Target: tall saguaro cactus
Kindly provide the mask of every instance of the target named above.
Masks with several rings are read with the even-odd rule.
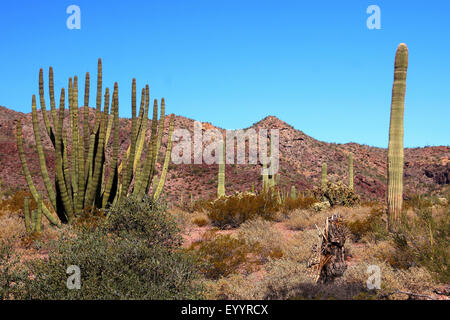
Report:
[[[353,164],[353,156],[351,152],[349,155],[349,188],[352,190],[354,190],[354,181]]]
[[[46,165],[46,161],[40,134],[36,100],[34,94],[32,100],[32,121],[42,178],[49,198],[49,206],[41,202],[41,211],[52,224],[69,223],[85,209],[94,207],[100,209],[116,204],[122,198],[135,193],[141,198],[148,192],[153,180],[164,127],[164,98],[161,103],[161,114],[158,128],[158,104],[156,98],[154,105],[151,137],[147,147],[144,146],[147,126],[147,118],[149,102],[149,86],[142,90],[140,113],[136,117],[136,79],[132,83],[132,118],[131,143],[120,164],[118,159],[119,141],[119,111],[118,86],[115,82],[110,111],[110,93],[108,88],[105,89],[104,100],[102,112],[102,64],[99,58],[98,65],[96,104],[94,126],[89,125],[89,72],[86,76],[83,114],[79,113],[78,102],[78,77],[69,78],[67,100],[65,88],[61,88],[59,114],[56,109],[53,84],[53,70],[50,66],[49,79],[49,87],[51,111],[51,117],[47,114],[45,105],[43,75],[42,68],[39,74],[39,90],[41,109],[46,133],[49,137],[55,150],[55,187],[51,183]],[[22,127],[19,120],[16,131],[17,143],[20,158],[28,186],[35,201],[41,199],[34,184],[25,156],[22,133]],[[174,115],[170,119],[169,140],[161,176],[157,187],[153,187],[153,195],[156,199],[162,191],[171,153],[171,139],[174,123]],[[111,161],[106,161],[107,147],[112,130],[113,137]],[[66,100],[69,108],[69,121],[65,127],[64,122]],[[141,153],[146,150],[145,166],[141,168]],[[109,170],[106,170],[106,163],[110,164]],[[135,185],[130,189],[132,180]]]
[[[390,122],[389,135],[388,158],[388,182],[387,201],[389,218],[391,222],[398,220],[402,209],[403,195],[403,177],[404,155],[403,139],[404,133],[403,121],[404,117],[404,107],[406,87],[406,82],[408,63],[408,47],[403,43],[398,46],[396,53],[395,60],[394,80],[392,94]]]
[[[223,196],[225,196],[225,158],[226,144],[225,139],[223,139],[222,146],[222,154],[219,161],[218,183],[217,196],[219,198]]]

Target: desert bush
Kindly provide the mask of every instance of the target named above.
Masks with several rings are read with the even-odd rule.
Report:
[[[410,209],[415,209],[422,210],[430,208],[433,206],[433,202],[431,198],[423,196],[424,195],[412,195],[405,199],[403,203],[403,211],[406,212]]]
[[[196,217],[192,219],[192,223],[193,223],[198,226],[201,227],[206,226],[208,223],[208,219],[207,217],[203,217],[199,216],[201,217]]]
[[[6,240],[0,240],[0,300],[5,300],[22,298],[23,294],[22,282],[26,277],[26,273],[19,268],[20,259],[15,254],[13,244],[14,240],[10,238]]]
[[[282,209],[284,213],[289,212],[298,209],[310,209],[317,200],[313,197],[298,197],[296,198],[288,197],[283,201],[282,205]]]
[[[323,201],[317,202],[312,205],[312,209],[316,212],[321,212],[326,210],[330,208],[330,204],[328,200]]]
[[[236,238],[231,235],[223,235],[217,234],[217,230],[213,230],[205,233],[200,241],[193,242],[189,249],[197,254],[200,260],[202,266],[201,271],[208,279],[218,279],[240,271],[249,272],[253,271],[259,261],[254,256],[259,253],[259,248],[248,245],[244,240]]]
[[[331,213],[323,211],[319,212],[315,212],[306,210],[295,210],[289,214],[287,219],[285,223],[288,228],[292,230],[303,230],[311,228],[315,229],[315,225],[321,225]]]
[[[386,229],[386,224],[383,218],[385,211],[382,206],[372,206],[368,214],[364,218],[346,219],[344,222],[351,234],[352,240],[356,242],[360,241],[364,237],[369,237],[369,239],[375,241],[379,240],[386,239],[388,235]]]
[[[24,219],[18,215],[9,213],[4,215],[0,218],[0,240],[10,239],[16,236],[19,237],[23,237],[26,233]]]
[[[294,237],[287,242],[284,248],[284,254],[283,258],[289,259],[298,263],[306,263],[310,259],[312,254],[312,250],[314,246],[319,244],[319,237],[316,229],[311,229],[295,233]]]
[[[299,296],[304,295],[303,289],[304,285],[309,286],[314,284],[314,278],[309,275],[305,265],[288,259],[280,259],[269,263],[267,266],[267,274],[264,278],[262,286],[263,288],[263,299],[287,299]]]
[[[146,242],[150,246],[156,244],[160,244],[166,247],[175,247],[181,244],[180,230],[173,215],[168,212],[165,204],[158,201],[153,201],[151,197],[146,197],[141,201],[137,201],[133,195],[124,199],[117,205],[109,209],[106,214],[107,216],[106,223],[101,227],[107,232],[114,233],[121,237],[128,238],[132,237]]]
[[[238,238],[243,240],[248,245],[254,248],[257,248],[257,250],[261,263],[265,263],[269,259],[277,259],[282,257],[284,253],[284,245],[285,247],[283,236],[280,231],[276,230],[273,226],[273,222],[268,221],[261,219],[257,219],[253,220],[249,220],[245,222],[239,227]]]
[[[348,186],[341,182],[333,183],[328,181],[324,188],[320,188],[316,187],[313,191],[314,197],[318,199],[327,200],[332,207],[339,205],[349,207],[354,206],[360,204],[360,197]]]
[[[208,210],[209,209],[209,205],[211,201],[216,200],[212,198],[199,199],[195,200],[191,198],[178,204],[178,207],[184,211],[191,213],[198,212],[203,212]]]
[[[81,214],[75,217],[73,223],[72,221],[72,226],[76,229],[88,232],[96,229],[104,223],[106,217],[104,211],[100,209],[93,207],[87,207],[82,210]]]
[[[24,297],[34,299],[186,299],[199,298],[203,292],[197,280],[199,275],[195,257],[181,248],[176,224],[166,212],[164,206],[158,203],[153,203],[150,198],[145,198],[143,202],[138,202],[133,198],[129,198],[121,205],[107,212],[108,219],[94,230],[87,231],[74,228],[73,232],[63,234],[61,238],[48,244],[48,258],[32,260],[25,264],[33,279],[24,280]],[[69,265],[79,266],[81,271],[81,290],[68,290],[66,286],[67,276],[66,271]]]
[[[181,209],[177,207],[174,208],[170,210],[172,216],[175,221],[181,232],[189,232],[194,226],[192,223],[192,218],[190,213]]]
[[[180,250],[169,250],[161,244],[150,245],[134,238],[126,238],[108,235],[98,230],[88,233],[80,233],[75,237],[65,237],[54,243],[47,260],[36,259],[28,263],[29,272],[35,276],[33,280],[28,281],[28,290],[26,295],[32,299],[186,299],[197,298],[201,292],[194,282],[197,278],[196,268],[192,257]],[[67,278],[66,269],[71,265],[79,266],[81,271],[81,290],[67,290],[66,285]]]
[[[448,249],[450,246],[450,215],[446,209],[433,213],[432,209],[428,207],[423,208],[414,208],[414,217],[403,215],[401,223],[398,224],[392,236],[392,242],[395,249],[394,254],[387,258],[392,265],[401,268],[407,268],[419,266],[428,269],[436,279],[444,283],[450,282],[450,276],[449,263],[450,253]]]
[[[225,278],[221,278],[215,281],[210,281],[205,284],[208,291],[208,299],[231,300],[261,300],[263,297],[263,289],[262,282],[257,274],[251,274],[247,276],[240,274],[232,274]]]
[[[369,275],[368,270],[369,265],[375,265],[380,268],[381,282],[380,280],[381,288],[369,290],[365,288],[355,297],[360,299],[364,296],[371,298],[375,297],[378,299],[407,299],[408,295],[396,293],[398,291],[409,292],[419,294],[428,294],[436,284],[428,270],[420,267],[413,267],[407,270],[397,269],[393,267],[384,261],[380,260],[374,260],[369,263],[365,262],[349,266],[342,278],[338,280],[338,284],[343,283],[365,286]]]
[[[280,208],[280,204],[274,192],[267,192],[258,194],[246,193],[237,193],[231,196],[222,197],[209,203],[209,210],[208,214],[209,218],[214,225],[221,228],[228,227],[236,227],[248,220],[254,219],[259,217],[266,220],[274,220]]]
[[[29,205],[30,211],[32,211],[37,208],[37,204],[33,197],[29,191],[19,190],[6,199],[2,200],[1,203],[1,210],[5,211],[14,212],[23,211],[25,198],[28,197],[29,199]]]

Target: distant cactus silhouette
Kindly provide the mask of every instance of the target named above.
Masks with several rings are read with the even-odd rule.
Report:
[[[349,186],[351,190],[354,190],[354,181],[353,164],[353,156],[351,152],[349,155]]]
[[[398,220],[402,209],[403,195],[403,177],[404,155],[403,139],[404,131],[403,125],[404,111],[404,104],[406,88],[406,82],[408,63],[408,47],[403,43],[398,46],[396,53],[395,60],[394,80],[392,94],[390,122],[389,135],[388,158],[388,189],[387,193],[388,213],[391,222]]]
[[[292,185],[290,195],[291,199],[295,199],[293,200],[297,199],[296,189],[294,185],[293,187]]]

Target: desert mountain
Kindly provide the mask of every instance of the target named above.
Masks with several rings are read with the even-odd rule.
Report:
[[[268,116],[250,127],[257,131],[262,128],[279,130],[280,162],[280,185],[286,188],[295,185],[298,191],[307,190],[320,183],[321,165],[326,161],[328,168],[328,178],[333,181],[341,181],[348,182],[348,154],[352,151],[354,160],[354,180],[356,192],[367,200],[371,199],[384,200],[386,188],[387,149],[372,147],[355,143],[338,144],[319,141],[273,116]],[[26,182],[23,175],[16,145],[15,132],[16,123],[20,119],[23,125],[24,145],[27,160],[35,183],[39,189],[44,190],[35,145],[30,113],[26,115],[0,106],[0,177],[3,186],[14,188],[26,188]],[[441,193],[448,189],[450,166],[450,147],[446,146],[411,148],[405,149],[405,197],[415,194],[432,193]],[[179,201],[181,194],[186,200],[192,195],[194,199],[216,195],[218,165],[170,164],[165,188],[169,201]],[[256,189],[261,188],[260,165],[238,165],[228,164],[226,168],[226,192],[250,190],[254,183]],[[131,119],[120,118],[120,154],[124,153],[129,143],[129,135],[131,131]],[[50,141],[44,133],[44,127],[42,116],[39,111],[40,124],[47,163],[51,176],[55,160]],[[184,128],[193,133],[194,120],[179,116],[175,117],[175,128]],[[163,149],[167,143],[168,120],[167,117],[163,142]],[[203,130],[217,127],[209,123],[203,123]],[[94,118],[94,110],[90,109],[91,122]],[[68,113],[66,109],[66,126],[68,123]],[[164,157],[162,153],[159,158],[161,163]],[[147,138],[151,135],[148,129]]]

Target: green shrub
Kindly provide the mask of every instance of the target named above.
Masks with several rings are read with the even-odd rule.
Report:
[[[328,201],[331,206],[332,207],[340,205],[342,206],[351,207],[360,204],[360,197],[350,188],[342,182],[333,183],[328,181],[324,187],[325,188],[315,188],[313,192],[315,198]]]
[[[249,246],[257,249],[260,261],[262,263],[268,262],[269,258],[276,259],[283,257],[284,254],[285,240],[282,233],[274,227],[274,223],[272,222],[260,219],[253,220],[249,220],[242,224],[237,235],[238,239],[242,239]]]
[[[19,299],[23,297],[23,280],[27,278],[27,277],[24,271],[19,269],[19,264],[20,260],[14,253],[13,242],[11,238],[7,240],[1,240],[0,243],[0,300]]]
[[[170,250],[160,245],[147,246],[145,242],[130,238],[121,238],[98,231],[87,233],[79,233],[76,238],[65,238],[56,242],[49,255],[48,259],[42,260],[38,259],[29,263],[29,271],[36,277],[28,282],[28,288],[27,297],[33,299],[185,299],[198,298],[200,292],[194,281],[197,277],[194,261],[190,256],[180,250]],[[66,270],[69,265],[79,266],[81,271],[81,290],[68,290],[66,286],[67,277]]]
[[[24,279],[24,297],[34,299],[192,299],[201,297],[202,290],[197,281],[199,275],[197,263],[194,256],[180,247],[180,237],[175,223],[161,204],[151,202],[150,198],[145,198],[143,202],[137,202],[131,197],[118,207],[107,212],[108,219],[96,229],[91,231],[76,229],[50,244],[48,258],[32,260],[25,265],[34,279]],[[67,290],[66,283],[68,276],[65,271],[71,265],[79,266],[81,273],[81,290]]]
[[[277,213],[281,208],[275,192],[268,192],[259,194],[245,193],[237,193],[231,196],[222,197],[209,203],[209,208],[208,217],[214,225],[221,228],[228,227],[236,227],[248,220],[257,218],[259,217],[266,220],[275,220]]]
[[[29,191],[19,190],[11,195],[10,197],[2,201],[1,202],[1,209],[7,210],[11,212],[23,211],[25,198],[28,197],[29,199],[29,206],[30,212],[36,209],[37,208],[37,204],[32,195]]]
[[[197,217],[193,219],[192,222],[193,223],[199,227],[202,227],[207,225],[208,223],[208,219],[205,217]]]
[[[426,209],[431,208],[433,204],[431,199],[430,198],[419,195],[414,195],[405,199],[403,206],[403,211],[405,212],[409,210],[410,209],[415,209],[422,210]]]
[[[387,238],[386,224],[382,218],[386,211],[380,206],[372,206],[368,215],[362,219],[348,220],[345,221],[345,224],[351,233],[355,242],[358,242],[362,238],[370,234],[374,240],[379,240]]]
[[[433,275],[435,279],[444,283],[450,283],[450,277],[449,263],[450,253],[448,249],[450,246],[450,216],[448,211],[444,210],[439,214],[433,215],[431,208],[423,208],[414,208],[415,216],[411,217],[403,216],[401,223],[397,226],[393,234],[392,240],[395,250],[393,255],[387,258],[390,264],[396,267],[407,268],[415,266],[421,266],[429,270]]]
[[[257,263],[252,254],[260,248],[248,245],[244,240],[236,238],[230,235],[218,235],[215,231],[205,232],[201,241],[198,241],[191,244],[190,250],[196,252],[202,264],[202,272],[208,279],[218,279],[237,272],[240,270],[252,271]]]
[[[283,201],[282,206],[282,208],[284,212],[288,212],[292,211],[296,209],[302,209],[302,210],[306,209],[310,209],[317,200],[313,197],[298,197],[296,198],[288,197]]]
[[[148,246],[159,244],[170,248],[175,247],[180,245],[182,239],[179,233],[180,231],[175,219],[167,210],[164,204],[160,202],[155,202],[149,197],[145,197],[140,203],[132,196],[125,199],[118,205],[108,210],[107,215],[107,222],[101,227],[107,232],[114,233],[121,237],[128,238],[132,237],[146,242]]]

